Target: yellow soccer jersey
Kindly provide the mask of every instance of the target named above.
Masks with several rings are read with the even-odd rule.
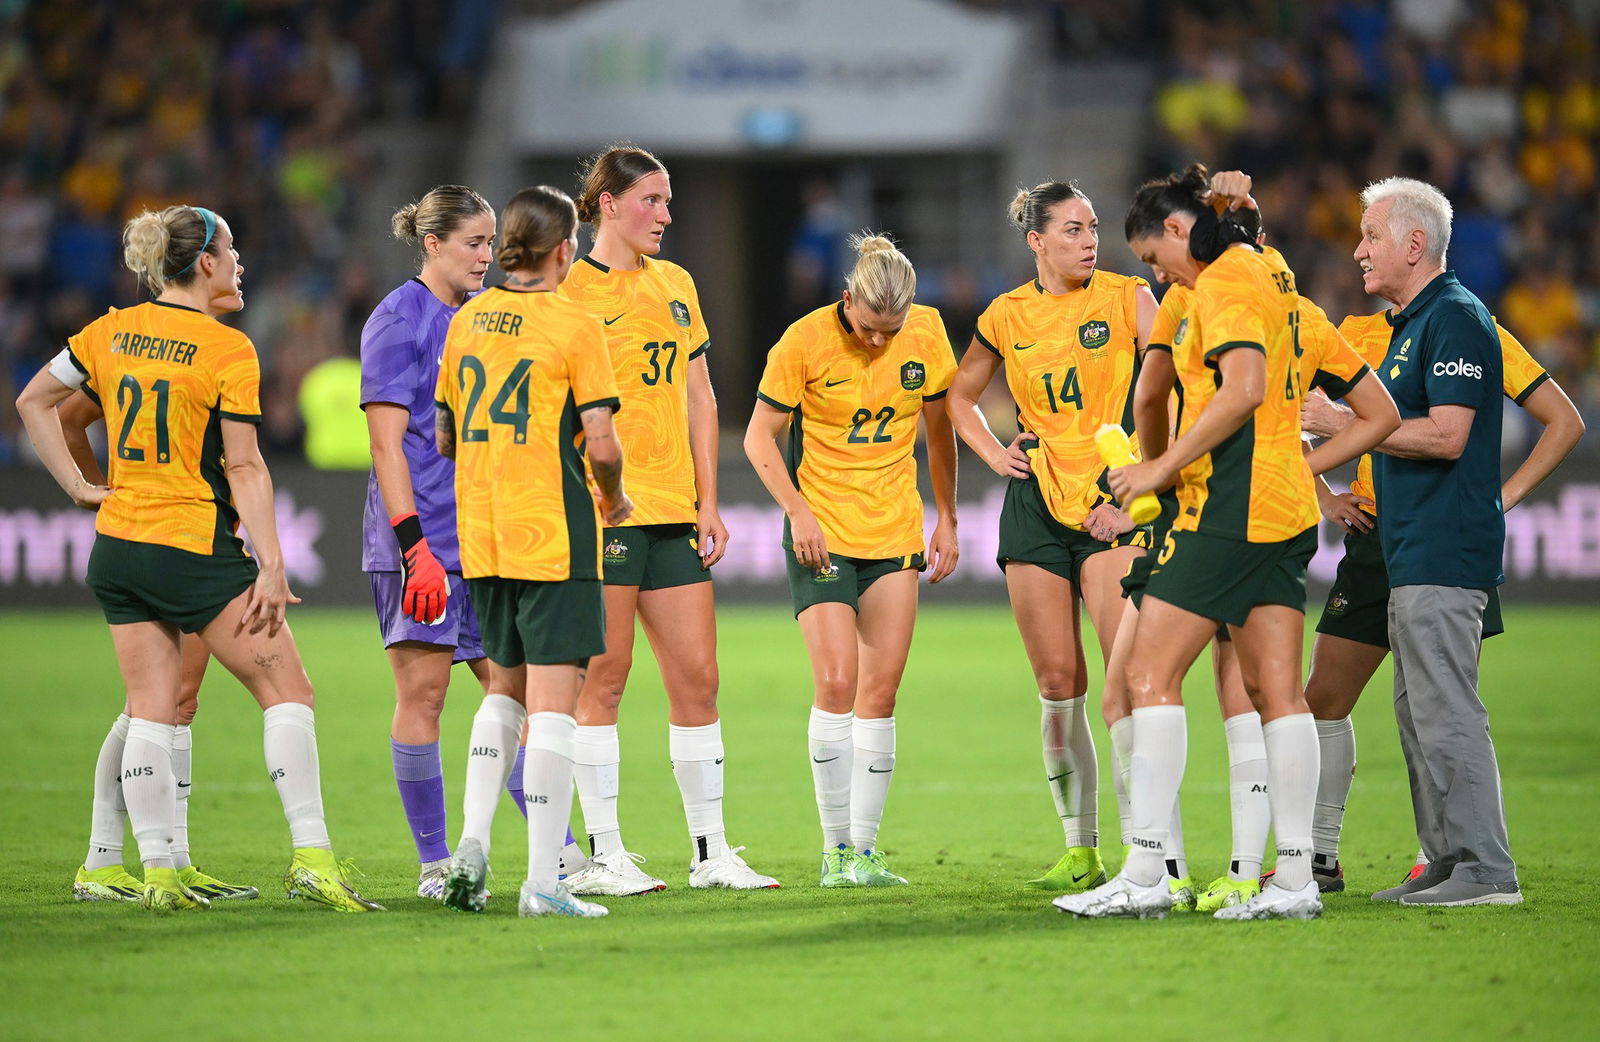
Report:
[[[1369,365],[1331,322],[1323,309],[1308,298],[1300,296],[1296,348],[1299,358],[1299,374],[1302,389],[1318,388],[1334,400],[1342,398],[1371,371]]]
[[[1045,501],[1056,520],[1081,532],[1087,513],[1111,497],[1104,487],[1105,468],[1094,442],[1095,431],[1108,422],[1132,429],[1131,398],[1138,367],[1136,342],[1137,290],[1148,285],[1144,279],[1097,270],[1082,289],[1052,296],[1036,279],[994,300],[977,321],[977,341],[1004,361],[1007,383],[1017,407],[1020,427],[1038,436],[1037,448],[1029,452]]]
[[[96,532],[112,537],[167,546],[204,555],[242,555],[245,549],[237,534],[238,518],[223,467],[222,419],[260,423],[259,360],[247,336],[194,309],[153,300],[127,309],[113,309],[67,341],[71,359],[86,376],[84,389],[102,405],[110,444],[109,481],[113,489],[96,514]]]
[[[629,526],[697,521],[698,496],[689,444],[687,380],[688,362],[708,351],[709,339],[693,281],[684,269],[669,262],[644,257],[640,270],[615,271],[586,256],[576,263],[557,292],[604,322],[615,378],[626,408],[617,416],[617,432],[623,446],[627,489],[635,507]]]
[[[1193,305],[1193,290],[1175,283],[1169,285],[1161,300],[1152,328],[1147,349],[1154,349],[1172,353],[1174,341],[1186,334],[1188,317]]]
[[[550,293],[522,293],[495,287],[472,298],[452,319],[446,339],[435,400],[449,411],[455,428],[457,517],[463,576],[545,581],[600,578],[600,514],[587,483],[581,450],[583,410],[600,407],[618,409],[619,401],[601,322],[573,303]]]
[[[914,304],[901,331],[881,350],[869,352],[851,332],[841,303],[820,308],[794,323],[770,351],[757,396],[769,405],[793,414],[786,457],[790,476],[819,521],[829,553],[871,559],[899,557],[924,552],[923,509],[916,483],[917,470],[913,452],[922,403],[943,397],[954,377],[956,362],[940,314],[933,308]],[[785,524],[785,546],[791,545]]]
[[[1301,451],[1300,406],[1303,397],[1295,342],[1300,303],[1291,270],[1249,247],[1231,247],[1198,276],[1188,327],[1173,338],[1174,359],[1182,394],[1178,426],[1180,435],[1190,429],[1216,393],[1220,381],[1219,356],[1231,349],[1259,350],[1266,356],[1266,398],[1242,427],[1181,471],[1178,484],[1180,510],[1173,527],[1253,542],[1277,542],[1290,539],[1316,524],[1318,517],[1312,478]]]
[[[1495,328],[1500,341],[1503,366],[1503,394],[1520,406],[1543,383],[1549,379],[1549,375],[1514,336],[1496,322]],[[1387,355],[1392,328],[1387,310],[1368,316],[1349,316],[1339,325],[1339,330],[1370,365],[1380,365]],[[1356,478],[1350,483],[1353,494],[1375,501],[1371,453],[1360,457]],[[1376,517],[1376,508],[1362,506],[1363,510]]]

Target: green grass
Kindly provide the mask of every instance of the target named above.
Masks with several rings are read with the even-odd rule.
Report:
[[[1366,899],[1401,876],[1416,844],[1383,673],[1357,712],[1360,755],[1343,855],[1350,887],[1317,923],[1222,924],[1191,917],[1149,922],[1074,922],[1017,885],[1056,858],[1061,838],[1040,773],[1035,693],[1008,613],[998,608],[925,609],[900,699],[900,760],[882,839],[896,869],[917,885],[890,891],[821,891],[814,886],[819,844],[804,739],[810,680],[797,632],[783,607],[726,609],[720,627],[729,832],[755,866],[784,880],[782,891],[735,894],[688,891],[682,813],[667,765],[664,697],[648,657],[637,665],[624,716],[623,820],[629,842],[673,888],[653,897],[609,901],[613,914],[602,922],[520,921],[514,913],[526,835],[508,800],[497,819],[498,893],[485,916],[464,916],[415,899],[413,853],[390,774],[387,733],[393,694],[374,626],[363,612],[297,611],[294,622],[317,693],[325,800],[336,851],[359,858],[369,895],[389,904],[387,915],[340,916],[284,899],[277,881],[287,857],[287,832],[261,760],[259,712],[235,682],[216,667],[206,681],[196,733],[191,843],[202,868],[262,887],[261,901],[162,920],[133,907],[73,903],[69,883],[86,845],[91,764],[122,695],[105,628],[93,614],[2,614],[6,717],[0,752],[8,872],[0,894],[0,1035],[7,1038],[370,1039],[461,1037],[813,1039],[841,1033],[873,1038],[976,1039],[1118,1036],[1141,1027],[1171,1038],[1307,1037],[1311,1039],[1569,1037],[1600,1013],[1595,873],[1600,699],[1597,609],[1510,609],[1509,635],[1489,642],[1483,667],[1527,902],[1520,909],[1403,910]],[[1191,674],[1191,748],[1184,794],[1188,848],[1197,877],[1221,872],[1228,852],[1225,755],[1208,669]],[[453,828],[475,687],[460,670],[443,733]],[[1106,737],[1098,727],[1108,861],[1119,859]]]

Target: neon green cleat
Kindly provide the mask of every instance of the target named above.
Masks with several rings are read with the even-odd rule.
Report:
[[[1235,879],[1225,873],[1209,884],[1204,893],[1198,896],[1195,903],[1195,911],[1209,914],[1214,913],[1221,908],[1244,904],[1261,892],[1261,885],[1258,878]]]
[[[854,850],[842,843],[830,850],[825,850],[822,855],[822,864],[819,886],[826,888],[837,888],[854,887],[860,885],[856,870],[859,856]]]
[[[1040,878],[1029,880],[1023,885],[1029,889],[1065,893],[1083,893],[1106,882],[1107,878],[1105,867],[1098,850],[1092,847],[1081,846],[1069,848],[1053,867]]]
[[[130,874],[120,865],[113,865],[90,871],[84,865],[79,868],[73,883],[73,897],[79,901],[105,901],[137,903],[141,900],[144,884],[140,879]]]
[[[1186,875],[1180,878],[1167,877],[1170,891],[1173,899],[1171,908],[1172,912],[1185,912],[1194,911],[1196,907],[1196,892],[1192,876]]]
[[[209,900],[184,886],[175,868],[153,868],[147,869],[140,900],[141,905],[146,909],[160,913],[191,910],[204,910],[209,908]]]
[[[178,870],[178,876],[181,883],[191,891],[212,901],[223,900],[252,900],[259,897],[259,891],[256,887],[244,885],[228,884],[208,875],[192,865]]]
[[[856,854],[855,877],[858,885],[872,887],[908,885],[908,880],[892,872],[887,866],[882,852],[870,850]]]
[[[346,879],[354,870],[350,860],[336,861],[331,851],[318,848],[296,848],[284,881],[287,894],[290,898],[303,898],[343,912],[385,911],[384,906],[360,895]]]

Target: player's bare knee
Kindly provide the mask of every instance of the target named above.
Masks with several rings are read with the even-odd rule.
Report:
[[[1060,701],[1082,696],[1086,691],[1087,683],[1086,678],[1077,677],[1077,671],[1069,664],[1065,666],[1052,666],[1035,670],[1036,683],[1041,696],[1047,700]]]

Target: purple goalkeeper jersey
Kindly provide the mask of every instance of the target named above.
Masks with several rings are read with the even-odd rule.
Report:
[[[418,515],[429,546],[447,571],[460,572],[453,461],[438,454],[435,438],[435,392],[447,327],[458,309],[446,306],[418,279],[411,279],[391,292],[370,315],[361,336],[361,402],[363,407],[378,402],[406,407],[409,418],[402,445],[408,463]],[[373,471],[369,478],[363,525],[362,569],[368,571],[402,571],[401,553]]]

